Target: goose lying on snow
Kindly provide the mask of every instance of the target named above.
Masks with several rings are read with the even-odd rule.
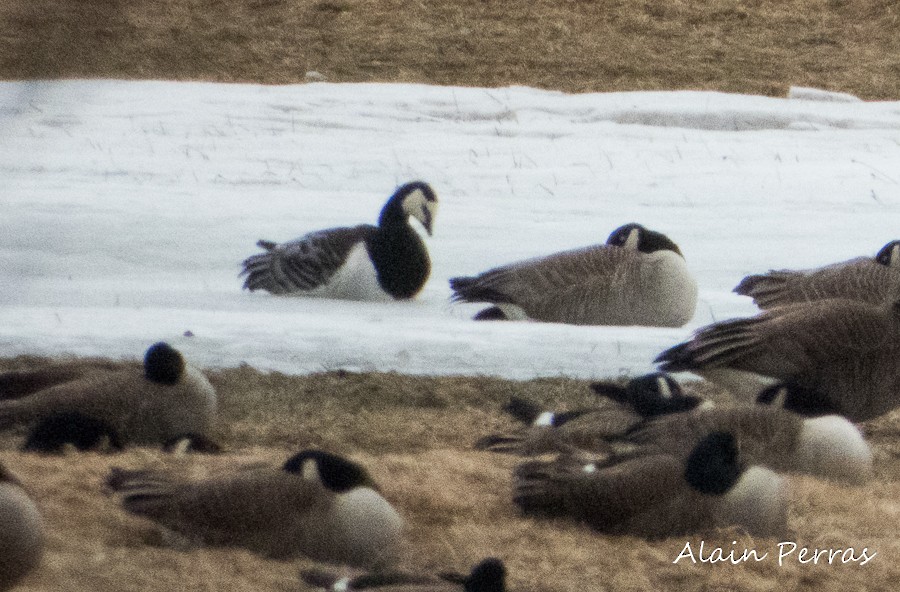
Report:
[[[478,563],[468,575],[456,574],[440,574],[436,575],[388,571],[357,574],[344,574],[337,572],[318,569],[309,569],[301,571],[301,577],[308,585],[332,591],[373,590],[377,592],[504,592],[506,588],[505,584],[506,570],[502,561],[495,558],[488,558]]]
[[[777,383],[785,384],[802,394],[808,406],[834,411],[854,421],[863,421],[877,417],[895,408],[900,402],[900,366],[897,361],[900,350],[900,301],[889,301],[879,305],[842,299],[830,299],[774,308],[756,316],[715,323],[697,331],[692,338],[661,353],[656,359],[664,371],[690,371],[723,386],[745,401],[755,401],[763,390]]]
[[[635,325],[681,327],[693,317],[697,298],[697,286],[677,245],[661,233],[647,229],[638,224],[628,224],[615,230],[605,244],[567,251],[498,267],[473,277],[457,277],[450,280],[454,302],[491,302],[495,306],[479,313],[476,318],[483,319],[501,318],[523,319],[584,325]]]
[[[900,294],[900,241],[895,240],[886,244],[874,257],[861,257],[815,269],[798,271],[790,270],[772,270],[767,273],[747,276],[734,288],[735,293],[751,297],[760,308],[766,309],[787,304],[832,298],[845,298],[879,304],[889,298]]]
[[[43,387],[33,391],[17,390],[15,398],[0,399],[0,428],[39,422],[55,414],[76,414],[92,418],[120,437],[124,441],[138,444],[163,443],[176,437],[209,434],[218,405],[215,390],[201,371],[186,363],[179,352],[167,344],[160,342],[147,349],[142,369],[127,365],[107,367],[90,367],[81,370],[72,377],[53,366],[9,373],[0,377],[0,381],[9,384],[28,384]],[[61,377],[72,378],[59,382],[47,381],[45,371],[56,379]]]
[[[266,252],[249,257],[243,262],[244,288],[252,291],[261,289],[272,293],[361,300],[409,299],[416,295],[423,287],[430,274],[430,260],[425,244],[408,222],[409,217],[419,220],[430,236],[438,203],[436,195],[430,186],[422,181],[401,185],[383,206],[377,226],[366,224],[353,227],[333,228],[310,233],[291,241],[279,244],[264,240],[257,243]]]
[[[603,461],[589,462],[564,456],[552,461],[529,461],[518,466],[514,472],[514,501],[526,515],[575,518],[603,532],[656,538],[689,534],[720,526],[737,525],[758,536],[783,534],[786,529],[788,494],[786,479],[763,467],[747,467],[740,457],[735,437],[727,432],[712,433],[699,442],[686,459],[664,453],[617,455]]]
[[[115,468],[106,482],[111,489],[122,494],[124,507],[128,512],[147,517],[183,535],[214,545],[239,546],[272,558],[288,558],[304,555],[313,559],[368,568],[382,567],[395,559],[403,524],[401,517],[381,495],[368,473],[362,466],[339,456],[316,450],[306,450],[292,457],[280,468],[269,467],[247,468],[230,475],[195,481],[182,481],[163,471],[126,471]]]
[[[4,466],[0,464],[0,550],[0,590],[7,590],[13,587],[40,563],[45,545],[45,531],[43,521],[37,506],[19,482]]]

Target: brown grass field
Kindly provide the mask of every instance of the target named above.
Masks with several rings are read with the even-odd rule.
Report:
[[[172,456],[150,449],[133,449],[118,455],[35,456],[16,452],[21,433],[4,434],[0,458],[25,482],[43,509],[50,536],[43,565],[21,585],[21,591],[303,591],[296,574],[304,562],[269,561],[242,550],[173,547],[151,523],[126,515],[101,487],[110,466],[175,466],[199,475],[259,460],[277,463],[304,446],[321,446],[363,461],[410,524],[403,564],[409,568],[465,570],[485,555],[501,556],[508,565],[510,589],[542,591],[735,590],[895,590],[900,577],[899,417],[897,413],[864,426],[876,451],[876,481],[856,490],[810,479],[794,478],[790,538],[801,547],[877,552],[867,565],[800,564],[794,555],[779,567],[776,542],[728,530],[654,542],[627,537],[607,537],[568,521],[540,522],[520,517],[509,500],[512,458],[473,451],[470,444],[478,437],[511,426],[498,409],[514,393],[564,409],[592,401],[585,382],[563,378],[515,382],[485,377],[440,378],[334,372],[307,376],[286,376],[239,368],[208,372],[221,397],[221,418],[217,435],[228,451],[221,456]],[[790,85],[816,86],[880,100],[900,99],[900,5],[894,0],[695,0],[579,0],[398,2],[385,0],[6,0],[0,3],[0,79],[95,77],[281,83],[303,82],[306,71],[316,70],[332,81],[412,82],[482,86],[526,85],[574,92],[664,89],[703,89],[782,96]],[[688,540],[696,547],[702,539],[707,545],[769,553],[767,561],[737,564],[672,564]],[[0,359],[0,370],[47,363],[37,358]]]

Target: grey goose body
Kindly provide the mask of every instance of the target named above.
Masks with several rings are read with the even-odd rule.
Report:
[[[186,434],[207,434],[211,430],[217,407],[217,393],[202,372],[185,362],[179,351],[164,343],[157,343],[147,350],[142,368],[125,364],[112,367],[86,368],[60,382],[44,381],[41,368],[17,373],[34,377],[20,380],[19,384],[37,384],[43,388],[27,392],[19,391],[15,398],[0,399],[0,428],[38,423],[56,414],[73,414],[91,418],[126,442],[140,444],[161,443]],[[55,379],[65,376],[52,366],[47,370]]]
[[[751,297],[759,307],[765,309],[788,304],[833,298],[844,298],[865,301],[874,304],[880,304],[890,298],[900,294],[900,241],[890,241],[873,257],[861,257],[811,270],[772,270],[766,273],[747,276],[734,289],[735,293]]]
[[[210,545],[239,546],[271,558],[290,558],[302,556],[322,561],[371,568],[382,567],[394,561],[402,534],[403,520],[381,495],[365,469],[357,463],[335,455],[315,450],[305,450],[292,457],[281,467],[260,467],[246,468],[227,475],[198,480],[183,480],[163,471],[113,471],[108,478],[108,487],[122,495],[123,506],[128,512],[148,518],[191,539]]]
[[[424,182],[412,182],[400,186],[384,205],[377,225],[332,228],[309,233],[297,239],[279,244],[269,241],[260,241],[256,244],[265,250],[244,260],[241,275],[246,276],[243,287],[251,291],[264,290],[270,293],[361,300],[411,299],[422,289],[430,274],[431,264],[427,249],[420,236],[409,224],[409,217],[419,220],[430,236],[437,209],[437,197],[432,188]]]
[[[45,544],[45,529],[43,520],[38,507],[19,482],[4,466],[0,465],[0,551],[0,590],[7,590],[16,586],[23,578],[40,564]]]
[[[506,568],[501,560],[494,558],[488,558],[481,561],[473,567],[469,574],[443,573],[434,575],[400,571],[389,571],[358,573],[347,573],[318,569],[309,569],[301,571],[301,578],[309,585],[331,591],[372,590],[378,592],[505,592]]]
[[[677,246],[666,236],[637,224],[629,224],[614,230],[606,244],[571,250],[502,266],[472,277],[457,277],[450,280],[454,302],[487,302],[496,305],[478,314],[480,318],[526,318],[540,321],[587,325],[635,325],[680,327],[694,316],[697,297],[697,286]]]
[[[808,406],[816,408],[815,399],[822,401],[817,407],[843,415],[853,421],[863,421],[877,417],[895,408],[900,401],[900,369],[896,362],[900,353],[900,304],[889,301],[879,305],[844,299],[829,299],[807,303],[788,305],[765,311],[753,317],[718,322],[698,330],[689,340],[664,351],[655,360],[665,372],[690,371],[727,388],[744,401],[754,402],[763,390],[780,383],[802,392]]]
[[[755,535],[782,534],[786,527],[787,501],[787,484],[784,478],[767,469],[746,465],[740,457],[734,436],[727,433],[714,433],[703,439],[686,459],[667,453],[646,452],[618,455],[588,463],[582,458],[563,456],[551,461],[528,461],[515,468],[513,500],[526,515],[541,517],[568,517],[585,523],[602,532],[656,538],[690,534],[721,526],[738,525]]]

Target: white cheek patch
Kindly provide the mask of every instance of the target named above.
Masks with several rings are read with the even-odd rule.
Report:
[[[590,463],[583,466],[582,469],[583,472],[589,474],[593,473],[597,471],[597,467],[594,463]]]
[[[635,228],[628,232],[628,236],[622,248],[633,250],[638,250],[639,243],[640,239],[640,229]]]
[[[332,584],[331,589],[336,592],[344,592],[350,590],[350,586],[352,581],[349,577],[345,577],[336,581]]]
[[[665,377],[659,377],[657,380],[658,391],[661,397],[665,399],[672,399],[672,392],[669,384]]]
[[[553,421],[555,417],[554,413],[547,411],[543,412],[534,420],[533,425],[540,427],[549,427],[553,425]]]

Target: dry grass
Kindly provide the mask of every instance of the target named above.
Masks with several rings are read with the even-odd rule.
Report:
[[[232,591],[301,590],[296,571],[306,563],[270,561],[238,549],[182,548],[173,545],[149,522],[125,514],[101,486],[109,467],[174,466],[198,475],[229,469],[240,463],[262,461],[278,463],[301,447],[320,446],[345,453],[369,466],[389,498],[409,521],[409,539],[404,562],[409,567],[433,570],[464,569],[485,555],[500,556],[509,564],[511,589],[554,592],[592,590],[726,590],[745,591],[818,588],[822,590],[892,589],[900,574],[895,558],[900,550],[894,527],[900,514],[900,491],[896,415],[866,426],[877,451],[878,480],[862,488],[852,489],[808,479],[795,478],[791,527],[800,546],[877,551],[876,558],[866,565],[801,565],[794,559],[778,567],[776,540],[751,538],[734,530],[654,542],[627,537],[606,537],[570,521],[536,521],[520,517],[510,501],[510,472],[517,459],[471,450],[474,439],[512,425],[498,408],[514,393],[565,409],[595,402],[585,381],[559,378],[517,382],[481,377],[440,378],[334,372],[297,377],[239,368],[209,372],[221,398],[221,419],[217,435],[228,450],[225,455],[173,457],[151,449],[132,449],[120,455],[85,454],[62,457],[27,455],[14,451],[22,435],[5,434],[0,458],[28,484],[43,508],[50,530],[49,549],[42,568],[31,576],[22,590],[55,590],[64,581],[66,590],[117,591],[228,590]],[[709,546],[771,553],[766,561],[739,565],[672,563],[689,539],[696,549],[701,539]],[[0,359],[0,370],[44,363],[38,358]],[[693,383],[690,388],[721,399],[721,395],[707,385]]]
[[[789,85],[806,85],[855,93],[869,99],[900,99],[900,7],[895,0],[601,0],[533,0],[521,3],[478,0],[415,1],[377,0],[6,0],[0,4],[0,79],[80,77],[152,78],[289,83],[303,81],[306,71],[317,70],[333,81],[397,81],[472,86],[526,85],[577,92],[661,89],[703,89],[783,96]]]

